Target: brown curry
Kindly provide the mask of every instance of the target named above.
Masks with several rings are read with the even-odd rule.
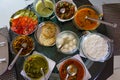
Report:
[[[20,55],[25,55],[29,53],[33,50],[34,46],[34,43],[32,38],[24,35],[20,35],[22,36],[17,36],[12,42],[12,49],[15,54],[17,54],[20,49],[22,48],[22,44],[24,43],[28,44],[27,45],[25,49],[24,47]]]

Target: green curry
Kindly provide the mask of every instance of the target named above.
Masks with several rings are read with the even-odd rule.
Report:
[[[48,71],[48,63],[46,59],[42,56],[38,54],[34,54],[30,56],[26,59],[26,60],[24,64],[24,69],[27,75],[28,76],[32,79],[37,79],[42,77],[42,73],[41,68],[43,68],[43,72],[46,74]]]

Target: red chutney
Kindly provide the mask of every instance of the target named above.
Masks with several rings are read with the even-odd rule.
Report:
[[[65,61],[64,62],[61,66],[60,65],[59,72],[61,80],[65,80],[66,74],[67,76],[67,71],[66,71],[68,66],[71,64],[75,65],[77,68],[77,74],[74,76],[69,76],[68,80],[83,80],[83,79],[85,75],[85,70],[83,66],[78,60],[74,59],[69,59]]]
[[[27,35],[31,34],[35,29],[37,24],[38,24],[38,21],[31,18],[31,17],[26,16],[23,16],[19,17],[15,19],[14,19],[10,22],[12,23],[11,26],[11,30],[18,34]]]
[[[82,30],[93,30],[97,28],[98,27],[98,23],[96,21],[88,20],[90,19],[85,19],[86,16],[91,17],[89,18],[99,19],[99,17],[98,13],[94,10],[90,8],[81,8],[83,9],[79,9],[76,13],[74,19],[74,21],[78,28]]]

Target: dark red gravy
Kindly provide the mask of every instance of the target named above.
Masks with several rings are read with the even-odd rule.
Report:
[[[60,65],[59,72],[61,80],[65,80],[66,74],[67,76],[67,72],[66,69],[67,71],[67,66],[69,66],[71,64],[75,65],[77,68],[77,74],[74,76],[69,76],[68,80],[83,80],[85,72],[85,70],[82,64],[82,62],[81,64],[78,60],[74,59],[69,59],[65,61],[64,62],[61,66]]]

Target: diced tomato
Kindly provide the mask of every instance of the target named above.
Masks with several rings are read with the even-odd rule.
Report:
[[[38,23],[38,21],[31,18],[27,16],[23,16],[12,20],[11,30],[17,33],[18,34],[22,34],[27,35],[33,32],[35,28]]]

